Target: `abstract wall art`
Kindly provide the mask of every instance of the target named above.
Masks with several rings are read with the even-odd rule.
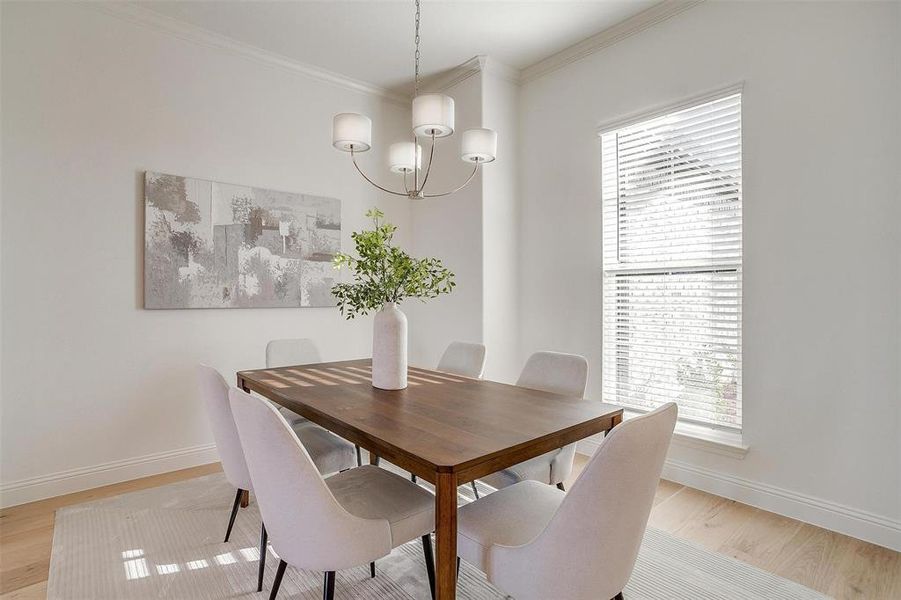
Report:
[[[329,198],[241,186],[148,171],[145,175],[144,307],[150,309],[309,307],[336,305],[330,290],[337,275],[332,266],[333,255],[340,250],[341,230],[340,200]]]

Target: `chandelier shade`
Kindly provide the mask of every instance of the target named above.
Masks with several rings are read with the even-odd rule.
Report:
[[[421,169],[422,163],[422,147],[418,144],[411,142],[400,142],[389,145],[389,165],[391,172],[404,174],[411,173],[416,169]]]
[[[454,133],[454,99],[444,94],[430,93],[416,96],[413,100],[412,107],[412,122],[414,135],[439,138],[448,136]]]
[[[332,138],[334,147],[342,151],[348,152],[352,151],[359,152],[365,152],[371,148],[371,132],[372,124],[370,118],[357,113],[340,113],[335,115],[333,119]]]
[[[497,132],[493,130],[484,128],[477,128],[464,131],[462,136],[461,155],[462,160],[466,162],[479,163],[491,162],[495,160],[497,149]]]

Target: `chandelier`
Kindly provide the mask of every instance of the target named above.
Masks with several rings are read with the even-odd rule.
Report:
[[[381,186],[366,175],[357,163],[356,155],[371,149],[371,121],[367,116],[356,113],[340,113],[333,117],[333,146],[340,151],[348,152],[355,168],[365,180],[377,188],[391,194],[417,199],[445,196],[459,191],[471,181],[483,163],[491,162],[496,159],[497,134],[494,130],[483,128],[468,129],[462,133],[461,160],[474,165],[472,172],[458,188],[442,193],[425,193],[435,153],[437,139],[451,136],[454,132],[454,100],[449,96],[437,93],[419,93],[420,75],[420,0],[415,0],[415,12],[414,97],[412,103],[412,141],[390,144],[388,155],[390,171],[402,176],[404,191],[397,191]],[[427,167],[422,171],[422,147],[419,141],[421,137],[430,142]]]

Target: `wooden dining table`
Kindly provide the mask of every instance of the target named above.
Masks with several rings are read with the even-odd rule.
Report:
[[[371,359],[364,359],[237,372],[237,386],[248,392],[254,392],[305,417],[370,452],[370,463],[377,464],[380,457],[435,485],[436,589],[438,600],[451,600],[456,595],[457,487],[597,433],[607,432],[622,421],[622,408],[595,401],[415,367],[408,369],[408,388],[391,391],[374,388],[371,384]]]

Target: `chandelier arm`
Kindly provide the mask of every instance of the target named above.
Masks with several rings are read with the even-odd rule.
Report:
[[[381,186],[376,183],[365,174],[356,162],[355,155],[351,147],[351,155],[353,164],[356,169],[364,179],[377,188],[383,191],[394,195],[403,196],[408,196],[408,193],[394,191]]]
[[[453,190],[447,192],[435,194],[423,194],[422,196],[425,198],[432,198],[445,196],[450,195],[459,191],[468,185],[473,178],[480,169],[481,163],[476,163],[475,167],[469,176],[463,184]]]
[[[423,179],[421,185],[418,186],[418,191],[424,190],[429,176],[433,160],[435,149],[436,144],[434,132],[431,137],[431,146],[430,150],[428,163],[426,171]]]

